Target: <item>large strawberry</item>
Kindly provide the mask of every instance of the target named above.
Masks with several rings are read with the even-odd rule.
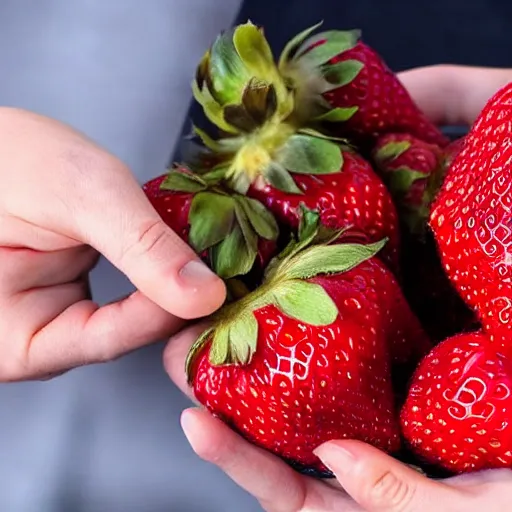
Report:
[[[350,235],[373,242],[386,238],[390,240],[382,256],[395,272],[398,266],[399,233],[395,208],[386,188],[367,162],[340,140],[332,139],[302,125],[296,114],[294,94],[288,90],[276,68],[271,51],[260,29],[249,23],[220,35],[201,61],[193,86],[195,98],[202,106],[206,115],[221,132],[221,137],[215,140],[202,130],[195,128],[205,147],[202,156],[208,158],[208,164],[199,167],[191,162],[197,173],[216,176],[224,174],[224,181],[237,192],[259,198],[287,227],[297,228],[299,215],[299,205],[303,203],[319,212],[326,225],[336,228],[350,228]],[[211,161],[218,163],[211,169]]]
[[[296,107],[304,119],[314,119],[330,124],[329,129],[360,142],[366,142],[386,132],[405,132],[425,141],[444,146],[449,141],[429,120],[416,104],[395,74],[391,71],[377,52],[360,40],[359,30],[343,31],[333,30],[311,35],[321,25],[319,24],[292,38],[280,57],[279,69],[286,78],[288,84],[296,93]]]
[[[262,286],[236,303],[226,307],[214,317],[215,322],[196,342],[187,360],[187,374],[199,401],[252,442],[273,452],[303,469],[325,473],[326,469],[312,452],[318,445],[330,439],[349,438],[361,439],[391,453],[399,451],[400,438],[391,377],[391,352],[397,350],[402,358],[406,344],[416,357],[425,352],[424,335],[404,300],[392,275],[374,256],[383,244],[327,244],[332,240],[320,231],[316,222],[302,222],[299,243],[290,245],[270,266]]]
[[[512,138],[512,83],[498,92],[487,104],[465,139],[462,149],[454,159],[445,179],[444,184],[434,204],[431,216],[431,223],[439,248],[444,266],[450,278],[466,302],[478,310],[484,328],[492,338],[502,342],[510,349],[512,336]]]
[[[403,229],[402,238],[402,270],[404,293],[430,336],[437,341],[473,327],[475,317],[453,287],[442,267],[434,239],[428,225],[428,219],[431,203],[444,179],[446,163],[458,149],[459,143],[453,143],[443,150],[436,145],[424,142],[408,134],[390,133],[378,138],[372,152],[372,156],[376,168],[387,185],[398,209]]]
[[[404,437],[418,458],[456,473],[495,468],[512,468],[512,361],[500,353],[485,334],[477,332],[455,336],[438,345],[421,363],[413,379],[407,400],[402,410],[401,419]]]
[[[225,193],[215,180],[208,181],[192,173],[183,167],[176,167],[167,174],[153,179],[144,185],[143,189],[152,204],[164,221],[168,225],[184,240],[194,248],[219,276],[226,279],[247,275],[253,270],[262,270],[276,252],[276,242],[278,235],[277,223],[271,213],[259,201],[237,194]]]

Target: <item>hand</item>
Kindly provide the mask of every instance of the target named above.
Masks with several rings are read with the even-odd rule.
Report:
[[[337,479],[332,481],[320,481],[299,475],[278,458],[246,442],[222,423],[201,409],[191,409],[183,413],[182,422],[184,430],[193,448],[200,457],[217,465],[236,482],[259,500],[263,508],[269,512],[330,512],[422,512],[479,511],[496,512],[507,509],[512,498],[512,471],[493,471],[458,477],[443,481],[433,481],[369,446],[355,441],[333,441],[318,448],[318,456],[336,473]],[[400,78],[418,104],[434,122],[440,125],[470,125],[488,100],[497,90],[512,80],[512,69],[486,69],[444,65],[411,70],[401,74]],[[197,328],[191,328],[182,332],[168,344],[164,357],[166,369],[171,377],[185,393],[192,394],[185,381],[183,363],[187,351],[198,332]]]
[[[181,318],[189,319],[209,314],[220,306],[225,296],[224,285],[173,232],[164,225],[126,166],[73,130],[55,121],[14,109],[0,108],[0,382],[46,377],[79,365],[110,360],[175,331],[182,326]],[[99,250],[131,280],[138,290],[127,298],[100,308],[89,297],[87,275],[98,259]]]
[[[194,451],[205,461],[215,464],[239,485],[256,498],[266,512],[482,512],[500,512],[508,509],[512,496],[512,470],[499,470],[465,475],[441,481],[434,481],[372,447],[357,441],[332,441],[321,446],[316,450],[317,456],[336,474],[336,480],[319,480],[300,475],[277,457],[247,442],[222,422],[201,408],[185,410],[182,416],[182,427]],[[164,356],[164,362],[168,373],[181,389],[193,399],[192,391],[188,388],[183,370],[183,361],[191,342],[201,330],[195,326],[179,333],[167,347]]]

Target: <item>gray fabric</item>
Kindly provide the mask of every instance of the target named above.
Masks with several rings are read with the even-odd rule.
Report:
[[[0,511],[7,512],[248,512],[261,510],[253,501],[213,467],[199,461],[188,446],[179,427],[179,413],[188,403],[166,378],[161,365],[161,347],[153,347],[111,364],[77,370],[51,382],[0,385]],[[141,181],[164,170],[188,107],[190,78],[197,59],[219,29],[230,24],[240,0],[0,0],[0,104],[20,106],[63,120],[94,138],[128,163]],[[103,262],[93,274],[93,289],[99,301],[107,301],[130,290],[128,283]]]

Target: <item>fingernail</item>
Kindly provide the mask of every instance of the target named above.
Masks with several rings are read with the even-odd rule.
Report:
[[[194,418],[193,417],[193,409],[187,409],[182,412],[180,422],[181,422],[181,426],[184,433],[187,438],[188,441],[189,439],[189,435],[193,427]]]
[[[314,450],[314,454],[324,463],[326,467],[336,474],[348,472],[355,461],[355,455],[348,450],[335,442],[329,442],[320,446]]]
[[[191,286],[198,286],[203,285],[205,281],[211,281],[216,275],[203,262],[196,260],[191,260],[183,266],[179,272],[180,277],[184,280],[186,285]]]

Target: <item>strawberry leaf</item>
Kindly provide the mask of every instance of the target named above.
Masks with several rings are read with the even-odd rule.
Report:
[[[194,196],[191,205],[189,215],[190,230],[189,237],[190,244],[197,252],[201,252],[211,247],[225,239],[228,236],[232,229],[235,216],[234,200],[228,196],[223,195],[210,192],[200,192]]]
[[[238,224],[239,225],[247,246],[251,251],[257,252],[258,244],[258,239],[257,235],[253,229],[246,214],[244,210],[241,206],[239,202],[235,201],[234,206],[235,213]]]
[[[290,280],[278,284],[273,291],[274,300],[281,311],[288,316],[305,323],[316,326],[330,325],[335,321],[338,314],[338,310],[334,302],[321,285],[299,280]]]
[[[403,197],[410,189],[415,182],[419,180],[428,180],[428,175],[419,171],[415,171],[407,167],[401,167],[391,171],[384,177],[390,189],[392,196],[396,199]]]
[[[411,143],[408,141],[401,141],[397,142],[390,142],[379,148],[375,154],[375,160],[378,162],[382,162],[387,160],[396,159],[411,147]]]
[[[344,122],[349,120],[359,109],[359,107],[355,106],[353,107],[337,107],[326,112],[320,115],[315,118],[316,121],[327,122]]]
[[[326,63],[338,55],[354,47],[357,43],[360,36],[360,32],[356,30],[352,31],[338,31],[334,30],[321,33],[306,40],[299,49],[297,54],[303,64],[310,67],[317,67]]]
[[[209,353],[209,360],[212,365],[220,365],[225,363],[228,359],[230,351],[229,332],[229,325],[219,324],[213,332],[212,341]]]
[[[242,196],[234,196],[237,202],[243,210],[253,228],[259,236],[267,240],[276,240],[279,233],[279,229],[275,218],[263,204],[256,200]]]
[[[251,360],[257,347],[258,329],[258,323],[252,311],[243,311],[230,325],[229,333],[230,353],[229,362],[235,363],[246,364]]]
[[[185,372],[187,376],[188,383],[191,384],[193,376],[193,364],[196,358],[204,347],[210,338],[214,330],[214,327],[209,327],[203,331],[193,344],[188,353],[186,358],[185,365]]]
[[[273,187],[284,192],[292,194],[304,194],[297,185],[288,171],[284,166],[276,162],[272,162],[265,171],[265,177],[268,183]]]
[[[212,46],[211,50],[209,66],[209,76],[213,85],[215,99],[222,105],[239,101],[241,97],[242,91],[245,83],[250,77],[233,41],[234,35],[233,30],[228,30],[218,36]]]
[[[206,183],[198,176],[191,173],[187,173],[176,170],[171,170],[161,184],[160,189],[178,192],[196,193],[206,189],[207,187]]]
[[[285,46],[280,56],[279,61],[279,67],[281,68],[287,62],[292,58],[297,49],[311,34],[323,24],[323,20],[315,25],[304,30],[298,34],[293,37]]]
[[[235,224],[230,234],[223,240],[212,248],[211,253],[213,267],[218,275],[224,279],[229,279],[236,276],[247,274],[252,268],[256,259],[257,252],[253,247],[249,247],[245,238],[239,225]]]
[[[264,80],[276,75],[274,59],[271,49],[261,30],[256,26],[250,22],[243,25],[240,25],[235,29],[233,37],[233,44],[241,61],[250,74]]]
[[[352,59],[348,59],[348,60],[329,65],[324,68],[323,74],[327,81],[331,83],[337,87],[341,87],[350,83],[354,80],[363,68],[364,64],[358,60]]]
[[[288,139],[279,156],[279,163],[291,172],[299,174],[329,174],[341,171],[343,163],[343,158],[341,150],[339,146],[331,141],[302,134],[295,134]]]
[[[318,275],[327,274],[335,274],[348,271],[377,254],[385,244],[387,240],[383,240],[376,243],[370,244],[360,244],[346,243],[326,246],[324,245],[315,245],[303,251],[285,265],[277,270],[274,279],[308,279]]]

